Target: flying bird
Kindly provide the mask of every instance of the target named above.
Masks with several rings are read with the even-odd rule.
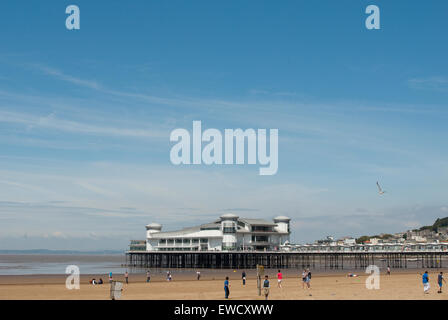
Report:
[[[379,181],[376,182],[379,192],[380,195],[384,194],[386,191],[383,191],[378,182]]]

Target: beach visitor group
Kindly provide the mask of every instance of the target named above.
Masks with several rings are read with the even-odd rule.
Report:
[[[311,273],[310,269],[303,269],[303,271],[300,275],[302,284],[302,289],[311,289]],[[423,290],[425,294],[429,294],[430,290],[430,280],[428,270],[423,273],[420,273],[423,286]],[[270,291],[269,275],[265,275],[264,280],[261,287],[266,300],[268,299]],[[443,282],[447,283],[441,270],[437,276],[437,281],[438,289],[437,293],[442,293]],[[227,275],[224,282],[224,291],[225,299],[229,299],[230,293],[230,281]],[[277,273],[277,287],[281,289],[282,287],[283,275],[280,268]],[[242,271],[241,277],[243,286],[246,286],[247,276],[245,271]],[[98,281],[94,278],[88,282],[93,285],[103,284],[101,277]],[[166,271],[166,281],[171,282],[172,280],[172,275],[170,271]],[[129,274],[127,270],[124,274],[125,283],[129,285]],[[150,271],[147,269],[146,276],[146,282],[150,283]],[[196,279],[200,281],[201,275],[199,269],[196,273]],[[387,266],[386,275],[391,276],[391,271],[390,266]],[[350,272],[345,277],[358,277],[358,275]],[[113,279],[113,275],[111,271],[109,274],[109,282],[112,283]]]
[[[428,271],[425,271],[422,275],[422,279],[423,289],[425,294],[429,294],[430,285]],[[437,278],[437,283],[439,288],[437,292],[438,293],[442,293],[442,290],[443,282],[447,283],[446,282],[444,278],[442,270],[438,275]]]

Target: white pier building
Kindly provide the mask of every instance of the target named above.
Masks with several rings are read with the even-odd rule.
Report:
[[[283,216],[275,217],[272,222],[262,219],[255,219],[241,218],[236,215],[230,213],[223,215],[217,220],[210,223],[174,231],[162,232],[162,225],[155,223],[148,224],[146,227],[146,251],[227,251],[232,250],[255,251],[273,251],[280,250],[280,247],[289,243],[290,231],[290,218]]]

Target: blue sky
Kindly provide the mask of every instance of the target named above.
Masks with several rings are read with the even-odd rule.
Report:
[[[309,242],[330,234],[337,236],[398,232],[433,222],[438,217],[448,216],[447,190],[448,166],[446,143],[448,136],[447,123],[448,75],[446,29],[447,2],[445,1],[306,1],[138,1],[73,1],[3,1],[0,15],[0,249],[125,249],[129,239],[144,237],[144,224],[159,221],[166,230],[207,222],[228,211],[247,217],[271,218],[280,214],[292,217],[292,241]],[[258,176],[258,166],[173,166],[169,159],[171,131],[176,128],[191,128],[193,120],[201,120],[204,128],[277,128],[279,132],[279,168],[276,176]],[[65,7],[71,4],[79,5],[81,13],[81,30],[69,31],[65,28]],[[381,30],[365,29],[365,9],[371,3],[381,9]],[[375,183],[378,179],[387,193],[379,197]]]

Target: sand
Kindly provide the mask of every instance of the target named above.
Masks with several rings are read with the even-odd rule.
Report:
[[[394,273],[390,276],[380,275],[380,290],[366,290],[365,282],[368,275],[362,274],[355,278],[346,277],[346,273],[318,274],[313,274],[310,290],[302,288],[301,280],[296,276],[286,275],[283,280],[282,288],[278,288],[275,273],[269,273],[271,282],[270,299],[327,300],[368,300],[372,299],[389,300],[402,299],[406,300],[421,299],[427,300],[440,299],[444,300],[448,298],[448,289],[441,294],[437,294],[436,272],[430,272],[430,294],[424,294],[419,270]],[[167,282],[163,277],[162,273],[153,276],[151,283],[145,283],[145,274],[135,275],[131,274],[129,278],[130,284],[124,284],[122,295],[122,300],[142,299],[195,300],[224,299],[223,276],[227,273],[230,277],[230,300],[264,300],[257,293],[256,281],[252,272],[248,273],[248,279],[245,287],[242,284],[240,272],[224,271],[220,273],[202,273],[201,281],[196,280],[195,273],[187,274],[178,274],[173,270],[173,282]],[[99,279],[98,275],[82,276],[80,290],[68,290],[65,286],[65,275],[39,276],[0,276],[0,300],[10,299],[77,300],[90,299],[88,300],[109,299],[109,283],[94,286],[89,283],[89,279],[94,278]],[[123,275],[116,275],[115,280],[124,281]],[[100,276],[107,281],[108,276]]]

